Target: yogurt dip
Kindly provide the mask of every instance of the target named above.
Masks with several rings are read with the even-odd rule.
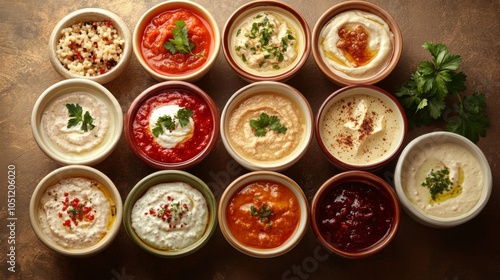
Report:
[[[188,140],[193,136],[194,130],[194,120],[190,117],[188,118],[189,122],[187,124],[183,125],[176,119],[179,111],[182,109],[186,110],[186,107],[181,107],[177,105],[165,105],[167,106],[162,106],[153,110],[149,119],[149,128],[154,135],[154,129],[158,127],[158,122],[160,118],[165,117],[169,117],[174,123],[174,128],[171,130],[160,123],[162,127],[162,133],[157,136],[155,134],[155,140],[161,147],[166,148],[172,148]]]
[[[71,249],[77,249],[89,247],[97,243],[107,234],[113,223],[115,218],[115,206],[106,189],[102,184],[94,180],[81,177],[63,179],[47,189],[40,199],[40,205],[38,211],[38,220],[45,235],[60,246]]]
[[[401,117],[397,115],[397,109],[393,107],[379,97],[362,93],[359,93],[333,99],[330,104],[325,110],[320,121],[319,130],[321,139],[325,147],[332,156],[345,163],[357,165],[369,165],[380,161],[390,156],[397,148],[402,138],[403,130],[403,126]]]
[[[302,113],[298,106],[289,98],[277,93],[271,92],[262,92],[254,95],[241,102],[230,114],[228,127],[227,129],[230,143],[237,151],[250,161],[265,162],[276,161],[285,158],[296,150],[305,138],[305,121]],[[271,117],[276,116],[282,126],[286,127],[286,131],[282,133],[274,131],[269,131],[263,136],[256,136],[254,128],[250,125],[250,121],[258,119],[263,112]]]
[[[348,79],[363,79],[372,77],[388,65],[392,55],[394,47],[394,37],[387,23],[381,18],[371,13],[359,10],[352,10],[338,14],[329,21],[321,31],[319,41],[319,47],[320,55],[332,71],[339,76]]]
[[[178,250],[189,246],[201,238],[205,231],[209,220],[208,216],[209,214],[207,203],[204,197],[199,191],[188,184],[183,182],[171,182],[167,183],[163,183],[150,187],[144,195],[136,201],[133,207],[131,217],[131,226],[144,243],[161,250]]]
[[[109,129],[109,113],[108,109],[104,103],[91,95],[83,92],[74,92],[62,96],[53,101],[42,114],[42,123],[43,129],[46,134],[59,150],[70,153],[82,154],[91,151],[102,144]],[[80,113],[75,115],[74,112]]]
[[[484,175],[477,159],[465,148],[459,144],[442,142],[436,142],[415,151],[408,157],[408,161],[401,173],[402,184],[404,192],[408,199],[421,211],[429,215],[441,218],[448,218],[457,217],[469,212],[478,202],[482,193],[484,182]],[[448,174],[443,177],[450,179],[448,190],[432,195],[431,188],[424,186],[426,181],[438,172],[446,169]]]

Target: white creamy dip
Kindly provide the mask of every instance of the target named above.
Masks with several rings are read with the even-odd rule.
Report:
[[[298,35],[294,27],[285,18],[277,12],[256,12],[251,14],[245,18],[240,26],[236,28],[233,36],[231,48],[235,51],[239,61],[248,67],[259,72],[275,71],[286,68],[294,62],[298,55],[297,42]]]
[[[171,131],[165,127],[162,128],[164,132],[157,137],[155,136],[155,140],[158,144],[164,148],[172,148],[179,144],[184,142],[190,139],[193,135],[195,127],[194,126],[194,122],[192,118],[189,118],[189,123],[185,126],[181,126],[176,117],[178,111],[183,108],[177,105],[165,105],[167,106],[162,106],[155,109],[152,112],[149,119],[149,126],[151,131],[157,126],[156,124],[159,118],[163,116],[170,116],[175,123],[175,129],[171,130]]]
[[[40,207],[38,211],[38,220],[45,235],[59,245],[66,248],[73,249],[85,248],[93,245],[97,243],[106,235],[114,220],[114,209],[115,205],[105,193],[105,187],[96,181],[81,177],[63,179],[47,189],[40,199]]]
[[[408,161],[402,171],[401,176],[403,189],[405,194],[412,203],[420,210],[429,215],[442,218],[449,218],[459,216],[468,212],[477,204],[482,193],[484,182],[484,175],[477,159],[466,149],[460,145],[452,143],[436,142],[416,150],[408,156]],[[432,171],[443,169],[445,166],[449,171],[449,178],[453,185],[450,187],[449,191],[445,191],[433,200],[428,187],[422,186],[422,184]]]
[[[364,94],[355,94],[332,101],[333,102],[323,115],[320,125],[320,135],[323,143],[327,149],[333,156],[341,161],[346,163],[363,165],[375,163],[387,157],[394,152],[397,148],[403,132],[401,120],[396,114],[396,110],[379,98]]]
[[[131,225],[141,240],[153,247],[162,250],[176,250],[184,248],[194,243],[201,238],[207,227],[209,214],[206,200],[200,192],[188,184],[183,182],[171,182],[169,183],[163,183],[150,187],[146,193],[136,201],[132,210],[131,219]]]
[[[393,35],[387,23],[381,18],[371,13],[358,10],[353,10],[340,13],[331,19],[325,26],[321,32],[319,42],[320,46],[319,50],[323,59],[333,72],[342,77],[352,79],[363,79],[373,76],[382,70],[390,61],[393,50]],[[344,47],[341,48],[339,43],[342,39],[339,33],[342,29],[347,32],[357,32],[352,35],[357,36],[356,40],[362,38],[364,48],[361,57],[362,63],[356,61]],[[362,32],[356,31],[358,26],[364,31]]]
[[[91,95],[83,92],[76,92],[61,96],[51,103],[43,113],[42,120],[43,129],[51,141],[62,151],[72,153],[83,153],[91,151],[103,143],[109,128],[109,113],[108,109],[104,103]],[[82,119],[87,111],[93,120],[92,123],[94,127],[87,126],[87,132],[82,127],[83,121],[74,126],[68,127],[68,121],[72,119],[66,106],[68,104],[79,105],[82,109]]]

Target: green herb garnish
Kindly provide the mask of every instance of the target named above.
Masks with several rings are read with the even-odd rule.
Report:
[[[424,183],[423,181],[421,185],[428,188],[431,195],[431,199],[435,201],[438,194],[442,194],[446,191],[450,191],[450,188],[453,184],[449,177],[449,170],[446,166],[443,169],[437,170],[432,169],[428,176],[426,177]]]
[[[175,23],[176,27],[171,29],[172,34],[174,37],[165,42],[163,46],[169,51],[173,54],[177,54],[177,51],[182,54],[189,54],[194,56],[205,57],[204,54],[200,53],[195,54],[191,51],[196,47],[189,39],[188,34],[188,29],[185,25],[185,20],[176,20]]]
[[[279,133],[283,133],[284,134],[287,130],[286,126],[281,125],[280,121],[277,116],[273,115],[274,116],[269,116],[269,115],[263,112],[259,117],[258,119],[254,120],[250,120],[250,125],[254,130],[254,135],[260,137],[265,136],[268,130],[271,130]]]
[[[418,66],[416,72],[412,74],[410,80],[397,88],[396,95],[401,103],[405,108],[411,122],[416,126],[429,125],[434,121],[440,119],[446,121],[446,130],[457,133],[462,135],[474,142],[478,141],[480,137],[486,136],[486,128],[489,124],[490,120],[486,113],[486,96],[482,93],[474,93],[468,97],[461,94],[467,89],[465,85],[466,75],[462,72],[457,72],[462,60],[460,56],[450,53],[445,44],[439,44],[425,43],[422,47],[431,53],[432,61],[422,61]],[[458,102],[451,108],[447,108],[446,102],[448,97],[455,94]]]
[[[90,129],[91,130],[95,128],[95,126],[93,123],[94,120],[90,114],[87,110],[84,115],[83,112],[83,108],[78,104],[67,104],[65,105],[68,110],[68,112],[70,119],[68,119],[67,128],[74,127],[72,126],[77,126],[80,122],[82,123],[81,128],[82,130],[86,132]]]
[[[173,119],[171,116],[167,115],[160,116],[156,122],[152,132],[155,137],[159,137],[160,135],[164,133],[164,128],[168,129],[170,132],[174,130],[176,126],[175,121],[176,118],[181,126],[182,127],[183,127],[189,124],[189,118],[193,115],[193,111],[187,108],[182,108],[178,110],[176,115],[175,115]]]
[[[259,218],[259,220],[264,223],[268,223],[270,222],[270,218],[273,214],[273,210],[266,204],[265,204],[259,209],[252,205],[250,208],[250,212],[252,216],[260,217]]]

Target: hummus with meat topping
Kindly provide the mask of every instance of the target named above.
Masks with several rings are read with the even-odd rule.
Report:
[[[381,18],[371,13],[359,10],[353,10],[340,13],[331,19],[325,26],[321,32],[319,42],[319,47],[320,55],[332,71],[336,74],[344,78],[353,79],[363,79],[372,77],[388,65],[393,51],[393,35],[387,23]]]

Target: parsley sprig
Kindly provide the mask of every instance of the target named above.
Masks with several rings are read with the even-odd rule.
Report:
[[[93,118],[87,110],[84,115],[83,112],[83,108],[78,104],[69,104],[69,103],[65,105],[68,111],[69,116],[70,118],[67,123],[67,128],[71,128],[71,127],[76,126],[80,123],[82,123],[81,128],[84,132],[88,132],[89,129],[92,130],[96,127],[93,123],[94,119]]]
[[[421,185],[428,188],[431,195],[431,199],[435,201],[437,195],[442,194],[446,191],[450,191],[450,189],[453,184],[449,177],[449,170],[446,166],[442,169],[436,170],[432,169],[428,176],[426,177],[424,183],[423,181]]]
[[[189,54],[194,56],[203,57],[204,59],[205,55],[202,53],[193,54],[192,50],[196,47],[190,40],[188,36],[188,29],[185,25],[185,20],[175,20],[175,27],[171,29],[173,37],[164,43],[163,47],[172,53],[172,54],[176,54],[178,52],[182,54]]]
[[[258,209],[253,205],[251,205],[250,210],[250,214],[253,216],[259,217],[259,220],[264,223],[268,223],[270,222],[270,218],[273,214],[273,210],[266,204],[265,204],[259,209]]]
[[[457,72],[462,61],[460,56],[450,53],[447,47],[443,44],[435,44],[428,42],[423,45],[423,48],[429,51],[432,57],[432,61],[422,61],[418,66],[416,72],[412,74],[410,80],[397,88],[396,95],[401,103],[405,108],[410,120],[414,126],[429,125],[434,121],[440,119],[446,121],[446,130],[457,133],[462,135],[474,142],[478,141],[480,137],[486,137],[486,128],[489,124],[490,120],[486,113],[486,96],[482,93],[474,93],[468,96],[462,94],[466,89],[465,83],[466,79],[466,75],[462,72]],[[448,97],[453,95],[457,96],[457,103],[451,108],[447,108]]]
[[[275,131],[275,132],[284,134],[287,130],[286,126],[281,125],[279,118],[275,115],[271,116],[263,112],[259,117],[258,119],[254,120],[250,120],[250,125],[254,130],[254,135],[260,137],[262,137],[266,135],[269,129],[270,130]]]
[[[176,126],[175,119],[177,119],[182,128],[183,127],[189,124],[189,118],[193,115],[193,111],[188,108],[180,108],[177,112],[173,119],[170,115],[164,115],[159,117],[156,122],[155,126],[152,130],[152,132],[155,137],[159,137],[161,134],[165,133],[164,128],[170,131],[170,132],[174,130]]]

